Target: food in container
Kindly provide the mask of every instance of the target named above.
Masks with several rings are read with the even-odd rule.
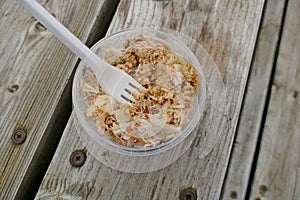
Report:
[[[190,120],[189,116],[196,97],[196,91],[201,83],[196,70],[193,65],[164,45],[146,38],[141,35],[126,39],[122,49],[106,48],[105,60],[112,65],[121,69],[132,76],[136,80],[145,87],[133,94],[135,101],[124,104],[116,102],[112,97],[106,94],[99,85],[95,76],[91,70],[87,71],[85,76],[81,81],[81,86],[87,106],[85,111],[85,115],[92,119],[99,130],[99,134],[104,133],[112,140],[117,143],[128,147],[139,148],[149,148],[156,147],[173,139],[181,134],[181,130]]]

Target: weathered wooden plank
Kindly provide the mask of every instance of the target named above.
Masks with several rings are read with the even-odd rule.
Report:
[[[300,78],[300,37],[299,33],[300,29],[300,2],[296,0],[289,0],[285,20],[276,67],[275,76],[272,85],[271,96],[266,121],[263,132],[262,139],[258,161],[251,193],[251,199],[300,199],[300,187],[299,172],[300,160],[299,156],[300,134],[300,100],[299,96],[300,86],[299,82]]]
[[[263,17],[260,28],[254,56],[251,67],[244,100],[236,133],[236,137],[234,142],[229,165],[222,193],[222,199],[245,199],[251,168],[259,134],[261,122],[266,101],[267,92],[277,48],[277,45],[280,32],[281,24],[285,1],[277,0],[275,1],[266,1]]]
[[[201,42],[215,60],[220,70],[224,80],[227,94],[227,98],[223,104],[228,112],[228,120],[222,119],[213,123],[203,124],[199,131],[208,133],[213,126],[223,128],[224,134],[219,139],[215,149],[205,158],[200,158],[196,143],[193,144],[192,148],[177,161],[164,169],[149,173],[137,174],[123,173],[104,166],[91,156],[89,147],[84,146],[78,135],[74,134],[76,131],[74,117],[70,120],[37,195],[36,199],[58,198],[69,199],[178,199],[180,189],[189,185],[197,189],[198,199],[219,199],[222,185],[227,165],[244,91],[251,60],[264,1],[241,1],[237,0],[219,1],[146,1],[139,0],[135,1],[124,0],[120,3],[114,19],[109,29],[109,33],[125,28],[146,26],[168,28],[180,31],[194,38],[197,42]],[[86,149],[88,157],[84,165],[80,169],[71,167],[68,161],[70,154],[77,149]]]
[[[0,125],[0,152],[1,156],[0,165],[0,199],[32,199],[50,162],[71,112],[70,84],[69,80],[77,62],[77,58],[28,13],[14,1],[0,1],[0,33],[1,37],[0,44]],[[54,1],[39,1],[54,15],[83,41],[92,41],[89,32],[95,28],[99,28],[98,18],[104,9],[109,10],[104,12],[106,16],[101,23],[104,27],[117,4],[116,1],[62,1],[52,0]],[[15,129],[24,129],[27,133],[27,137],[23,145],[17,145],[12,142],[11,137]]]

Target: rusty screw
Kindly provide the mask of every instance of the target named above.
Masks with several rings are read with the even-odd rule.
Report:
[[[178,199],[183,200],[196,200],[197,198],[197,194],[196,189],[192,188],[193,187],[189,187],[184,189],[180,192],[180,198]]]
[[[16,144],[22,144],[25,140],[27,136],[26,132],[23,130],[15,130],[12,136],[12,141]]]
[[[80,150],[76,150],[71,154],[70,159],[71,160],[69,160],[72,166],[76,167],[80,167],[84,165],[86,158],[86,153],[84,151]]]

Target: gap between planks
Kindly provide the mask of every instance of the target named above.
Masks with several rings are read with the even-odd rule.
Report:
[[[66,125],[72,110],[71,90],[72,84],[72,77],[77,65],[74,57],[70,59],[70,54],[66,54],[69,56],[65,58],[69,64],[73,62],[72,67],[73,71],[71,76],[67,77],[63,86],[59,88],[61,96],[59,96],[55,105],[47,110],[39,110],[35,107],[31,106],[24,117],[25,124],[29,124],[27,117],[34,118],[35,110],[42,113],[49,112],[54,115],[42,114],[42,119],[35,119],[40,123],[34,123],[30,129],[34,129],[29,132],[25,143],[19,146],[10,145],[10,132],[6,130],[15,128],[15,126],[7,128],[5,124],[1,125],[0,129],[4,129],[3,133],[9,135],[4,135],[4,140],[8,140],[7,145],[11,148],[2,148],[1,153],[7,156],[7,153],[13,152],[9,155],[11,160],[6,162],[14,163],[14,166],[7,165],[1,172],[0,187],[4,188],[0,193],[0,199],[33,199],[37,191],[54,154],[64,129]],[[100,2],[95,8],[101,13],[94,13],[94,19],[91,13],[86,19],[93,19],[88,26],[94,34],[84,36],[87,45],[90,46],[100,38],[104,36],[114,14],[119,1],[115,0],[113,1],[103,0],[103,4]],[[30,38],[38,40],[44,37],[38,34],[48,34],[42,25],[30,18],[30,16],[27,12],[26,19],[30,19],[35,29],[29,28]],[[6,118],[10,118],[15,121],[19,121],[17,116],[25,113],[19,110],[11,116],[7,113],[0,114]],[[19,15],[15,10],[7,10],[2,16]],[[1,6],[13,7],[12,4],[17,4],[14,2],[1,3]],[[60,20],[68,20],[69,18],[64,15],[66,13],[59,13]],[[88,34],[86,30],[80,33],[76,29],[74,33],[77,35],[83,35]],[[15,92],[15,96],[20,95],[20,91],[23,89],[21,84],[18,92],[10,91],[10,93]],[[18,27],[15,27],[16,35],[21,34],[20,32],[25,30],[18,30]],[[26,127],[18,122],[16,126],[19,128]],[[39,142],[34,138],[35,135],[42,138]],[[11,70],[7,64],[2,70]],[[44,130],[40,133],[31,133],[37,130]],[[18,5],[15,7],[25,13]],[[1,25],[5,26],[5,22],[2,20]],[[7,124],[15,124],[9,120]],[[13,64],[16,68],[21,65]],[[49,9],[56,9],[55,5]],[[26,46],[26,39],[22,45]],[[31,72],[37,74],[32,68]],[[70,21],[61,23],[67,23],[68,26]],[[31,91],[27,91],[30,96]],[[48,52],[48,49],[42,49]],[[46,126],[44,127],[35,127],[37,126]],[[16,52],[21,54],[24,52]],[[2,91],[7,93],[7,91],[1,90]],[[6,9],[0,8],[4,11]],[[12,59],[16,59],[14,56]],[[53,89],[55,87],[49,87]],[[32,26],[31,22],[29,25]]]
[[[269,101],[267,95],[270,90],[269,88],[272,81],[272,74],[274,70],[274,57],[276,57],[280,40],[280,30],[283,22],[284,4],[281,0],[271,1],[265,1],[263,17],[261,21],[260,27],[250,71],[243,103],[239,121],[230,158],[229,166],[227,170],[224,184],[222,188],[222,199],[244,199],[246,195],[248,186],[251,186],[251,178],[253,175],[253,170],[255,167],[255,162],[257,155],[255,155],[257,143],[260,139],[261,135],[261,124],[264,119],[265,112]],[[254,162],[253,167],[251,168],[253,162]]]
[[[72,97],[71,93],[73,80],[79,61],[78,61],[75,66],[70,78],[67,84],[54,112],[55,113],[51,118],[48,126],[45,132],[49,132],[48,137],[44,137],[39,146],[40,151],[37,151],[34,157],[35,161],[32,162],[28,172],[25,176],[24,180],[21,185],[16,195],[16,199],[33,199],[38,191],[41,183],[49,165],[56,150],[64,130],[67,124],[72,112]],[[97,18],[86,41],[86,45],[90,47],[96,42],[105,36],[111,21],[113,17],[119,2],[119,0],[115,0],[113,1],[109,0],[104,2],[102,6],[101,13],[97,14]],[[42,160],[43,165],[34,163],[41,163]],[[34,173],[34,177],[30,176]]]

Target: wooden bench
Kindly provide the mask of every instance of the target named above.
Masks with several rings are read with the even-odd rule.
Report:
[[[201,43],[217,64],[225,86],[226,95],[222,107],[227,111],[220,120],[205,124],[198,129],[200,133],[209,132],[210,128],[221,127],[223,132],[212,151],[205,158],[199,157],[196,143],[179,159],[167,167],[157,171],[138,174],[126,173],[114,170],[102,164],[90,154],[92,149],[81,141],[76,129],[71,96],[72,79],[79,60],[44,27],[12,0],[0,3],[1,22],[0,27],[0,70],[1,74],[0,85],[0,134],[0,199],[167,199],[300,199],[300,183],[298,179],[299,166],[300,120],[299,112],[300,70],[300,23],[300,2],[296,0],[285,1],[255,0],[251,1],[235,0],[222,1],[216,0],[177,0],[90,0],[63,0],[39,1],[79,38],[90,46],[104,36],[126,28],[145,27],[155,27],[166,28],[181,32],[193,38],[196,43]],[[87,157],[82,167],[73,167],[69,162],[71,154],[77,150],[83,150]],[[24,131],[27,136],[23,142],[23,133],[16,130]]]

